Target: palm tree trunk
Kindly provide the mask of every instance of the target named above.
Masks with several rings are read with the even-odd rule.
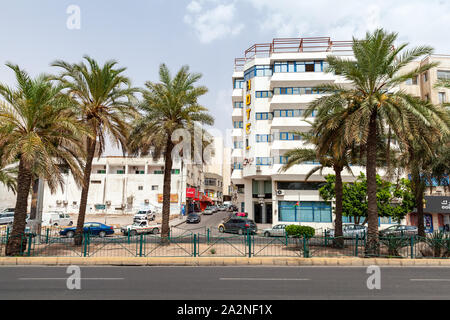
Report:
[[[342,248],[344,243],[342,225],[343,200],[343,186],[341,173],[342,171],[342,167],[334,166],[335,176],[335,193],[336,199],[335,222],[335,239],[334,243],[336,247]]]
[[[31,168],[21,159],[19,163],[19,169],[17,183],[17,196],[14,216],[13,229],[8,240],[6,251],[6,256],[17,256],[26,250],[26,239],[24,234],[25,230],[28,202],[28,198],[31,186],[32,176]]]
[[[418,235],[421,237],[425,237],[424,216],[423,204],[424,194],[424,186],[421,180],[420,173],[417,169],[413,169],[412,175],[412,179],[413,181],[412,186],[415,197],[416,204],[417,210],[418,226]]]
[[[386,153],[386,166],[387,164],[386,174],[385,178],[389,181],[391,181],[391,141],[391,135],[392,135],[391,131],[391,127],[389,125],[388,133],[388,137]]]
[[[165,158],[164,180],[163,191],[163,197],[162,220],[161,239],[162,243],[168,243],[169,230],[170,212],[170,204],[171,182],[171,173],[173,164],[172,155],[171,156],[174,145],[169,134],[166,145]]]
[[[81,196],[79,212],[78,216],[77,225],[75,233],[74,242],[75,245],[81,245],[82,243],[83,230],[85,219],[87,203],[89,189],[90,183],[90,178],[92,169],[92,165],[93,159],[95,155],[96,143],[96,139],[87,138],[87,155],[86,164],[84,169],[83,184]]]
[[[379,248],[378,233],[378,223],[377,200],[376,166],[377,138],[377,125],[376,121],[377,117],[377,112],[375,109],[370,116],[369,129],[367,141],[367,151],[366,155],[367,157],[366,166],[367,184],[368,206],[368,240],[366,246],[366,254],[373,255],[377,253]]]
[[[30,213],[30,220],[35,220],[37,217],[37,203],[38,197],[39,183],[39,179],[35,179],[32,184],[32,195]]]

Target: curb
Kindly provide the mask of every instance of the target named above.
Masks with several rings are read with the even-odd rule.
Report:
[[[255,257],[251,258],[241,257],[138,257],[37,257],[0,257],[0,266],[28,265],[53,266],[81,265],[88,266],[98,265],[127,266],[234,266],[253,265],[276,266],[367,266],[372,265],[396,267],[427,266],[433,266],[450,267],[450,260],[428,259],[407,259],[363,258],[308,258],[286,257]]]

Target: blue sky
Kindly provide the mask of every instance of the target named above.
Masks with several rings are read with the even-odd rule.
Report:
[[[413,45],[432,45],[437,53],[450,54],[450,38],[448,34],[448,22],[450,18],[450,0],[375,0],[371,1],[353,0],[276,0],[130,0],[126,1],[110,0],[0,0],[1,5],[0,18],[0,82],[14,85],[12,73],[3,64],[8,61],[18,64],[34,75],[44,72],[57,72],[48,65],[57,58],[77,63],[85,53],[100,61],[115,59],[128,68],[127,73],[135,86],[142,86],[145,81],[157,81],[159,64],[165,62],[174,73],[184,64],[189,64],[191,71],[203,73],[201,83],[211,90],[201,99],[201,103],[208,107],[216,119],[216,128],[224,131],[231,128],[231,78],[234,58],[243,56],[243,52],[254,43],[269,42],[275,37],[329,36],[336,40],[350,40],[352,36],[361,37],[368,30],[380,27],[399,32],[399,40],[409,42]],[[69,16],[66,12],[69,5],[78,5],[81,11],[81,29],[69,30],[65,24]]]

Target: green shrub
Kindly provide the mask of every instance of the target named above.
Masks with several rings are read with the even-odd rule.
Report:
[[[289,236],[298,237],[303,237],[310,238],[314,237],[315,233],[315,229],[311,227],[307,226],[291,225],[290,225],[285,228],[286,232]]]

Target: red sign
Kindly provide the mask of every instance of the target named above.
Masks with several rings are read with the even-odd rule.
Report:
[[[186,198],[195,198],[196,194],[196,192],[195,188],[186,188]]]

